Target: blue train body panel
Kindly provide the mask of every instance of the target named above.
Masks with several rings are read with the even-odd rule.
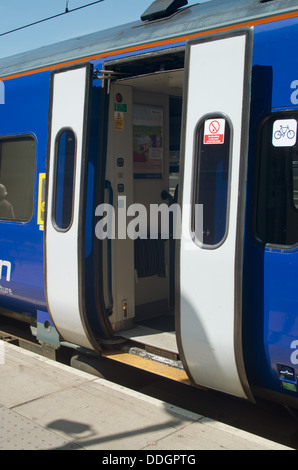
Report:
[[[296,348],[298,336],[298,324],[297,320],[298,306],[297,288],[298,280],[298,251],[296,247],[273,243],[262,244],[255,231],[255,223],[257,207],[254,203],[256,187],[256,161],[261,150],[259,130],[270,114],[279,119],[287,119],[288,113],[298,116],[297,102],[295,93],[297,76],[296,55],[296,47],[298,39],[298,22],[296,18],[255,26],[254,41],[253,66],[256,71],[252,89],[251,133],[250,160],[246,230],[246,241],[244,259],[244,306],[245,316],[244,341],[246,345],[246,353],[247,365],[251,382],[259,387],[276,392],[281,392],[292,397],[298,397],[297,375],[298,373]]]
[[[11,273],[9,282],[5,276],[5,270],[2,269],[0,296],[1,308],[25,313],[36,317],[36,308],[46,308],[44,290],[43,251],[43,233],[38,224],[37,216],[39,181],[38,175],[45,172],[46,166],[47,138],[49,95],[49,87],[50,73],[40,73],[35,75],[13,79],[5,82],[5,105],[1,108],[0,119],[0,126],[1,132],[0,137],[11,138],[31,137],[35,142],[36,149],[35,166],[35,177],[33,211],[32,217],[27,221],[1,221],[1,228],[0,259],[11,263]]]
[[[297,38],[298,30],[297,18],[293,18],[261,25],[254,27],[254,46],[253,65],[260,65],[272,67],[273,75],[272,104],[272,109],[277,108],[282,108],[293,107],[292,96],[294,91],[290,84],[297,79],[295,54],[296,48],[296,43],[294,38]]]

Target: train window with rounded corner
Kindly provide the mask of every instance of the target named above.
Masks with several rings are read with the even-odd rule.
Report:
[[[0,139],[0,220],[9,221],[27,222],[31,219],[33,214],[34,198],[35,165],[36,153],[36,144],[35,139],[31,136],[19,136]]]
[[[57,229],[65,231],[69,229],[72,223],[73,211],[74,190],[75,174],[76,146],[76,138],[74,132],[70,129],[63,129],[58,135],[56,141],[55,166],[54,194],[53,215],[53,220]]]
[[[192,216],[192,233],[195,241],[204,248],[214,249],[221,245],[225,240],[228,228],[229,184],[230,176],[231,154],[231,126],[228,119],[222,115],[215,115],[204,118],[197,126],[195,138],[195,155],[193,193]]]
[[[298,244],[298,157],[297,130],[298,112],[281,112],[273,114],[263,122],[260,131],[260,145],[258,163],[256,220],[256,234],[259,239],[266,244],[292,246]]]

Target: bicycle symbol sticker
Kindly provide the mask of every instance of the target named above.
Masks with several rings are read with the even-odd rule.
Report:
[[[294,119],[286,119],[280,120],[275,121],[273,127],[272,142],[273,146],[278,147],[291,147],[295,145],[297,140],[297,121]]]

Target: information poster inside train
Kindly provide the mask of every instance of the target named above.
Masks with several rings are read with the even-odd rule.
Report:
[[[133,151],[134,173],[134,178],[162,178],[163,168],[163,108],[161,107],[146,105],[140,105],[134,105],[133,114]]]

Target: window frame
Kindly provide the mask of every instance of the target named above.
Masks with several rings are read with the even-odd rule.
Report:
[[[27,134],[22,134],[0,135],[0,174],[1,176],[2,154],[1,147],[2,143],[21,141],[27,140],[27,142],[31,140],[34,144],[34,160],[32,176],[32,181],[33,185],[32,190],[32,199],[30,209],[30,216],[22,219],[17,217],[13,219],[5,219],[0,217],[0,223],[15,223],[24,225],[32,222],[34,216],[35,200],[36,173],[37,165],[37,140],[36,136],[32,133],[25,133]]]

